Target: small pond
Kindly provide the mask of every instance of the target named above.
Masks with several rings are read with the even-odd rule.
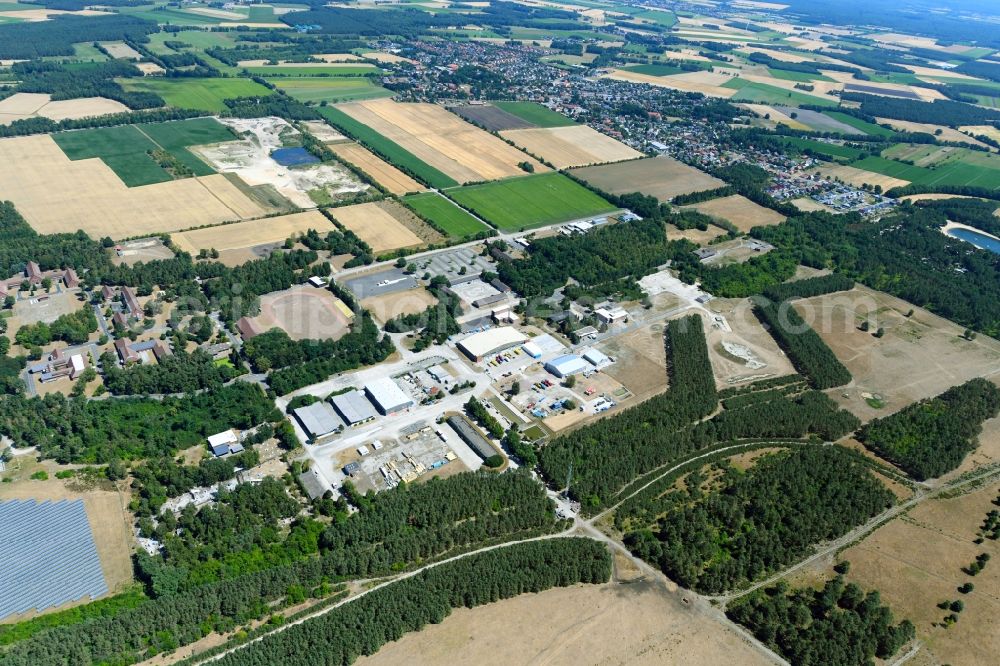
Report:
[[[947,230],[947,235],[957,239],[962,240],[982,249],[987,250],[996,254],[1000,254],[1000,240],[983,233],[969,229],[957,227]]]
[[[279,164],[283,166],[290,167],[316,163],[320,161],[318,158],[304,148],[300,147],[293,147],[291,148],[283,148],[277,149],[271,152],[271,157]]]

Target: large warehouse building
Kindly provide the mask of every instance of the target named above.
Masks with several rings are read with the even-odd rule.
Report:
[[[312,440],[322,437],[344,427],[344,424],[334,411],[333,407],[328,402],[321,401],[295,409],[293,413]]]
[[[479,362],[493,355],[522,344],[527,341],[527,337],[515,328],[511,327],[498,327],[470,335],[458,343],[458,348],[472,360]]]
[[[373,381],[365,385],[365,393],[381,414],[386,415],[401,411],[414,405],[414,401],[390,378],[384,377]]]
[[[563,378],[588,370],[591,366],[581,357],[573,354],[567,354],[556,358],[550,361],[545,364],[545,369],[556,377]]]
[[[332,397],[331,401],[337,412],[348,425],[355,425],[375,419],[377,415],[375,410],[364,394],[356,390],[352,390]]]

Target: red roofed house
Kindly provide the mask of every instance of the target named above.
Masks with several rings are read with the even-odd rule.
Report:
[[[74,269],[69,267],[63,274],[62,278],[64,283],[67,288],[74,288],[80,285],[80,281]]]
[[[105,301],[109,301],[114,298],[115,292],[109,285],[104,285],[101,290],[102,297]]]
[[[130,347],[125,339],[120,338],[114,341],[114,346],[121,362],[124,365],[128,365],[139,362],[141,360],[138,354]]]
[[[41,271],[39,265],[33,261],[28,261],[26,267],[25,274],[30,284],[36,284],[40,283],[42,279]]]
[[[138,318],[142,317],[142,309],[139,304],[134,291],[128,287],[124,287],[122,290],[123,300],[127,309],[133,317]]]

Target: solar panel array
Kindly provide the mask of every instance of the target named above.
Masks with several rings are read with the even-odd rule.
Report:
[[[0,619],[33,610],[40,611],[86,597],[94,599],[108,592],[91,530],[82,500],[71,500],[38,502],[34,500],[0,501]]]

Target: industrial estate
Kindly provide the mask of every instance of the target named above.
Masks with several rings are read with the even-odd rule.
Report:
[[[582,0],[398,1],[14,0],[0,6],[0,664],[13,666],[415,664],[995,664],[1000,653],[1000,511],[1000,9],[980,0]]]

